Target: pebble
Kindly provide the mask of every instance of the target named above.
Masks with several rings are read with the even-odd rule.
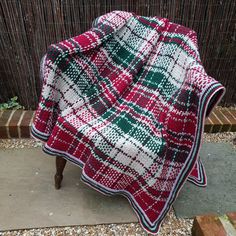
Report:
[[[31,138],[27,138],[23,139],[0,139],[0,149],[4,149],[21,148],[34,148],[42,146],[42,142],[35,140]]]
[[[204,142],[208,142],[223,143],[228,143],[232,144],[235,149],[236,147],[236,142],[233,140],[236,140],[236,132],[223,132],[221,133],[204,133],[204,134],[203,138]]]

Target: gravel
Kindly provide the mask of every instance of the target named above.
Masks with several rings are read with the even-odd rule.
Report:
[[[224,143],[228,143],[232,144],[235,149],[236,147],[236,132],[224,132],[220,133],[204,133],[204,137],[203,137],[205,142],[209,142],[222,143],[222,142]]]
[[[10,231],[2,232],[2,236],[14,236],[18,235],[29,236],[53,235],[57,236],[72,235],[81,235],[98,236],[102,235],[103,236],[147,236],[148,234],[141,227],[139,223],[130,223],[128,224],[111,224],[103,225],[85,226],[63,227],[48,228],[36,229],[24,230]],[[173,210],[170,210],[165,219],[163,223],[159,234],[157,235],[164,236],[177,236],[181,235],[186,236],[191,235],[191,229],[193,221],[192,219],[177,219],[174,214]]]
[[[5,149],[22,148],[31,148],[38,147],[42,146],[42,142],[34,140],[35,139],[30,138],[27,138],[23,139],[0,139],[0,149]]]
[[[139,236],[148,235],[141,227],[139,223],[130,223],[126,224],[110,224],[102,225],[84,226],[62,227],[48,228],[34,229],[22,230],[8,231],[0,232],[0,236],[14,236],[18,235],[29,236],[47,236],[51,235],[55,236],[74,235],[83,235],[96,236],[100,235],[105,236]],[[157,235],[164,236],[179,236],[183,235],[186,236],[191,235],[191,230],[193,222],[193,219],[185,219],[179,218],[178,220],[174,214],[174,212],[172,208],[167,215],[164,220],[159,234]],[[42,146],[42,143],[33,139],[0,139],[0,149],[23,148],[34,148]],[[204,142],[225,142],[233,144],[236,149],[236,132],[228,132],[226,133],[208,134],[204,133]]]
[[[40,147],[42,146],[42,142],[35,140],[31,138],[27,138],[29,139],[0,139],[0,149],[5,149],[5,148],[9,149],[14,148],[25,148]],[[204,133],[204,141],[207,142],[215,142],[217,143],[224,142],[233,144],[235,147],[236,143],[236,132],[223,132],[221,133]]]

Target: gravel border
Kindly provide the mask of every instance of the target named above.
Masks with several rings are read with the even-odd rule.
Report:
[[[232,144],[235,149],[236,147],[236,132],[224,132],[220,133],[204,133],[204,137],[203,138],[204,142],[208,142],[223,143],[228,143]]]
[[[33,148],[40,147],[42,146],[42,142],[35,140],[31,138],[25,138],[23,139],[0,139],[0,149],[5,149],[22,148]]]
[[[129,223],[127,224],[108,224],[89,226],[60,227],[23,230],[7,231],[0,233],[0,235],[5,236],[36,236],[55,235],[59,236],[70,235],[75,235],[104,236],[145,236],[150,235],[144,231],[141,227],[139,223]],[[191,231],[193,220],[191,219],[177,219],[174,214],[173,210],[170,210],[165,219],[162,225],[160,232],[157,236],[191,236]]]
[[[31,138],[26,138],[24,139],[0,139],[0,149],[4,149],[19,148],[25,148],[40,147],[42,146],[42,142],[35,140]],[[214,142],[218,143],[223,142],[229,143],[235,146],[236,144],[236,132],[223,132],[219,133],[204,133],[204,134],[203,138],[204,142]]]

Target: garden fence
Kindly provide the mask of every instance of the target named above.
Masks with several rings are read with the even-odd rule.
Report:
[[[83,33],[91,27],[91,22],[97,17],[113,10],[121,10],[134,12],[140,15],[165,17],[174,22],[184,25],[193,29],[197,32],[200,54],[202,60],[208,74],[220,81],[226,87],[227,91],[221,104],[226,106],[236,104],[236,88],[235,75],[236,73],[235,58],[236,23],[235,10],[236,0],[230,0],[146,0],[68,0],[0,0],[0,103],[5,101],[14,96],[18,96],[20,104],[24,105],[26,109],[35,109],[37,105],[40,93],[41,84],[39,76],[39,71],[40,59],[45,53],[49,45],[64,39]]]

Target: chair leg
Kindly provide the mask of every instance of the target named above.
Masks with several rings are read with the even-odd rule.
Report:
[[[60,189],[61,188],[61,184],[63,177],[63,171],[65,167],[67,161],[63,158],[59,156],[56,156],[56,173],[54,177],[55,183],[55,187],[56,189]]]

